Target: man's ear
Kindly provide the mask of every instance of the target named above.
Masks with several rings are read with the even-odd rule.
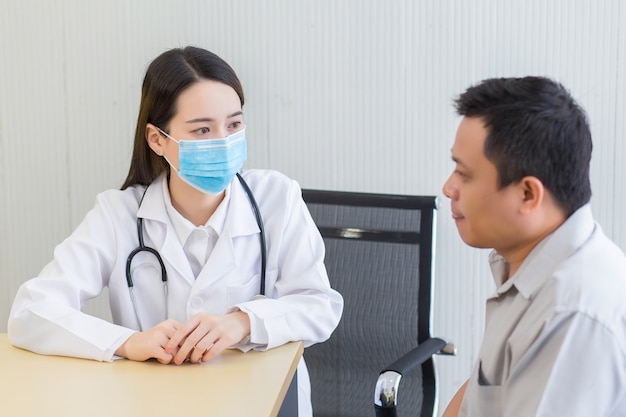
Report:
[[[163,148],[165,140],[160,132],[157,127],[150,123],[146,124],[146,130],[145,137],[149,147],[158,155],[161,156],[163,155]]]
[[[533,176],[528,176],[523,178],[519,183],[520,191],[522,194],[521,208],[522,212],[527,213],[533,212],[539,208],[543,202],[546,196],[546,190],[542,182],[537,178]]]

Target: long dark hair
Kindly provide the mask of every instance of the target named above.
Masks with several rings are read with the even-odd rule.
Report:
[[[234,70],[223,60],[211,52],[200,48],[188,46],[189,47],[171,49],[161,54],[149,65],[143,82],[141,99],[134,141],[134,148],[128,175],[121,188],[123,190],[135,184],[148,185],[163,172],[168,170],[169,166],[163,157],[156,155],[149,147],[146,140],[146,125],[149,123],[167,130],[170,121],[176,112],[176,100],[185,89],[201,80],[211,80],[223,83],[233,88],[238,95],[242,106],[244,102],[243,88]]]

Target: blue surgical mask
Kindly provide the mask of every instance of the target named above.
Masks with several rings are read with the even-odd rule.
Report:
[[[173,164],[164,156],[166,160],[184,181],[201,191],[210,194],[217,194],[223,191],[241,169],[247,157],[247,145],[245,128],[225,138],[215,139],[187,140],[178,140],[159,129],[164,135],[179,144],[179,169],[175,168]]]

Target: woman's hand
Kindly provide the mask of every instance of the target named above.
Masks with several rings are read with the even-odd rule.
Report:
[[[223,315],[210,315],[203,313],[199,313],[186,322],[179,326],[174,334],[165,345],[165,353],[173,355],[173,363],[180,364],[188,358],[191,363],[205,362],[209,361],[220,354],[225,349],[239,342],[250,334],[250,320],[246,313],[239,311]]]
[[[137,361],[144,361],[153,358],[157,359],[160,363],[169,364],[177,353],[177,349],[166,351],[166,347],[171,338],[181,326],[179,322],[169,319],[146,331],[134,333],[115,351],[116,355]]]

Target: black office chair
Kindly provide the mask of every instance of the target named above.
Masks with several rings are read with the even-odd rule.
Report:
[[[343,316],[339,326],[327,342],[304,349],[311,379],[314,417],[341,417],[390,416],[432,416],[436,410],[436,375],[431,355],[435,353],[454,353],[454,346],[442,339],[430,337],[431,283],[434,253],[434,231],[437,203],[434,196],[408,196],[311,190],[304,189],[303,197],[324,239],[326,247],[325,262],[332,286],[343,295],[345,303]],[[403,383],[399,391],[400,376]]]

